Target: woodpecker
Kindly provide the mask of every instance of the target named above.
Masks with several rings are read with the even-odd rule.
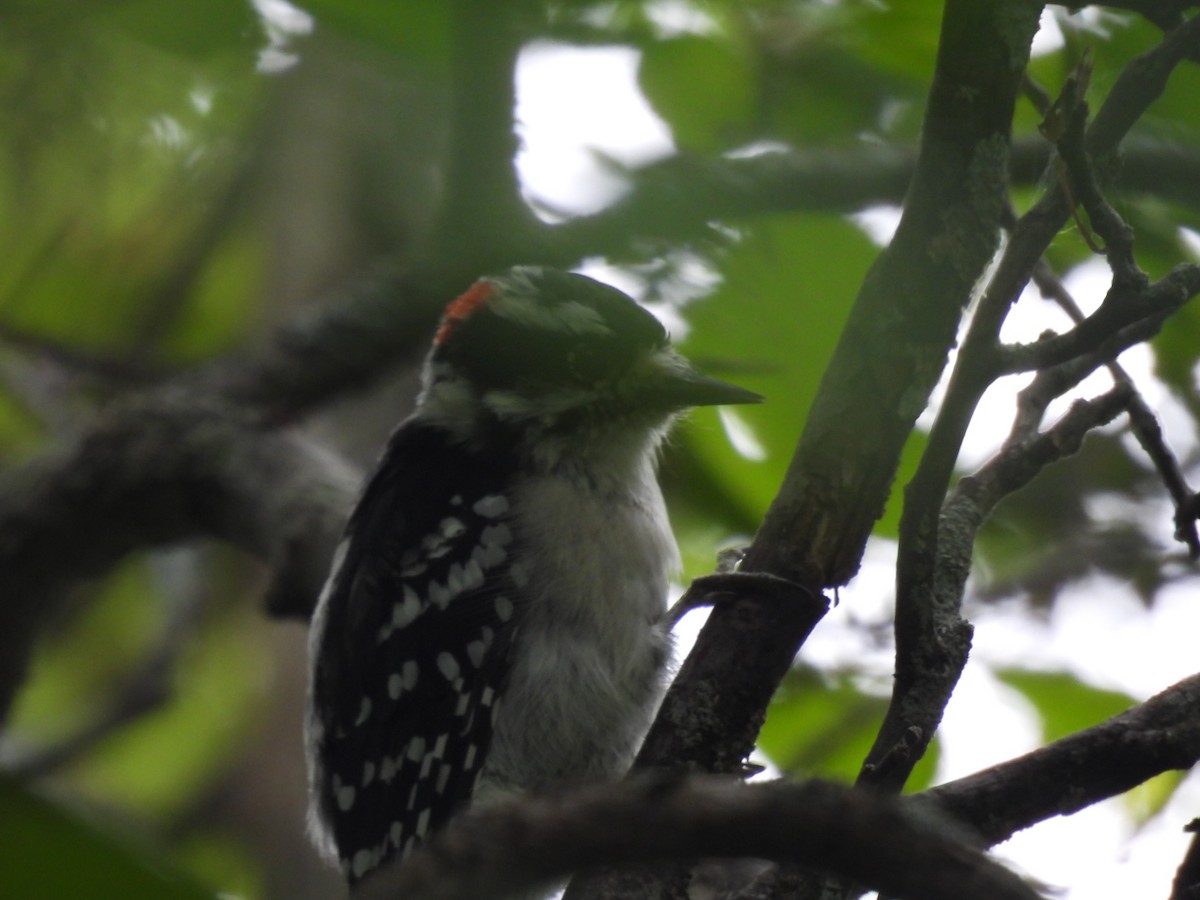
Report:
[[[701,374],[670,346],[662,324],[626,294],[587,277],[550,269],[520,267],[477,282],[447,306],[425,364],[416,411],[395,430],[350,519],[313,618],[310,640],[311,674],[306,732],[312,830],[320,848],[337,861],[351,885],[391,858],[403,858],[465,806],[618,777],[629,765],[660,697],[671,638],[664,617],[668,576],[679,561],[656,476],[657,451],[673,420],[689,406],[758,402],[759,395]]]

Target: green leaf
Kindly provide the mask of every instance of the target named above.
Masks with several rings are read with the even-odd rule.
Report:
[[[905,488],[914,475],[928,444],[928,433],[914,429],[906,441],[884,512],[873,531],[876,536],[898,539],[900,517],[903,510],[903,496]]]
[[[90,797],[101,799],[143,817],[171,819],[209,788],[243,747],[265,701],[265,662],[260,645],[271,626],[249,607],[232,607],[199,623],[176,662],[165,702],[98,742],[61,774],[68,784]],[[82,615],[48,641],[13,713],[13,736],[32,746],[52,745],[100,715],[156,649],[166,623],[158,583],[150,578],[144,559],[126,564],[105,583],[103,594],[87,604]]]
[[[1152,342],[1156,375],[1161,378],[1186,402],[1194,402],[1194,371],[1200,346],[1200,307],[1194,304],[1188,304],[1166,320],[1159,335]]]
[[[851,674],[837,674],[826,677],[809,668],[797,667],[789,673],[769,706],[766,719],[758,738],[758,748],[784,773],[801,777],[825,777],[849,783],[854,781],[864,760],[874,741],[888,705],[888,699],[861,691]],[[938,754],[936,741],[914,770],[906,789],[911,791],[920,790],[931,784]]]
[[[253,310],[246,302],[246,298],[258,295],[266,256],[262,234],[241,230],[224,239],[212,255],[209,263],[200,274],[187,303],[178,311],[172,328],[163,343],[162,352],[182,361],[202,359],[233,347],[255,323],[251,314]]]
[[[0,775],[0,845],[3,849],[4,864],[0,868],[0,896],[30,900],[66,900],[71,897],[92,900],[216,900],[216,893],[205,889],[174,868],[158,853],[114,827],[40,794],[10,778]]]
[[[183,2],[163,3],[158,0],[123,0],[110,4],[85,4],[91,12],[98,6],[102,11],[98,19],[113,24],[145,43],[171,53],[189,56],[202,56],[230,49],[251,50],[255,43],[263,40],[261,24],[250,3],[245,0],[187,0]]]
[[[936,59],[944,3],[939,0],[908,0],[894,4],[858,3],[860,14],[847,40],[861,60],[882,70],[904,78],[924,91],[932,76]]]
[[[175,679],[175,692],[166,706],[123,729],[95,748],[72,772],[73,781],[92,795],[111,798],[145,814],[168,818],[188,806],[220,777],[241,750],[258,719],[264,701],[267,674],[261,649],[269,624],[260,620],[250,608],[241,608],[204,627],[179,664]]]
[[[451,50],[455,4],[436,0],[406,0],[402,4],[389,0],[304,0],[300,5],[316,17],[318,27],[329,27],[353,39],[375,45],[388,52],[426,61],[444,60]]]
[[[690,329],[681,344],[683,352],[708,374],[728,379],[765,396],[764,404],[719,410],[703,409],[692,415],[682,433],[703,472],[709,473],[721,495],[742,512],[737,521],[757,523],[778,490],[804,424],[805,418],[854,300],[860,280],[878,251],[857,228],[836,216],[790,215],[763,218],[720,261],[724,280],[715,293],[689,305],[682,311]]]
[[[1049,742],[1074,734],[1125,711],[1137,703],[1136,698],[1122,692],[1097,688],[1066,672],[1041,672],[1018,669],[1002,669],[995,672],[1000,680],[1021,692],[1036,708],[1041,718],[1044,740]]]
[[[679,145],[691,150],[706,151],[720,150],[740,143],[745,128],[755,116],[757,84],[751,60],[728,42],[692,36],[654,42],[643,53],[638,75],[641,88],[657,111],[667,120]]]
[[[1122,796],[1124,805],[1137,825],[1142,825],[1149,821],[1162,811],[1173,796],[1188,774],[1184,771],[1167,771],[1135,787]]]

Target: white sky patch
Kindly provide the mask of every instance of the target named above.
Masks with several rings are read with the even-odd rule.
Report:
[[[686,339],[690,329],[686,316],[686,306],[692,301],[709,295],[720,286],[720,275],[707,259],[688,251],[677,251],[671,255],[672,276],[655,284],[653,295],[647,280],[638,269],[610,264],[604,257],[587,258],[575,271],[617,288],[632,297],[658,319],[667,331],[673,344]]]
[[[601,258],[592,258],[587,260],[575,270],[580,273],[616,288],[624,292],[640,302],[644,296],[646,289],[645,283],[627,268],[612,265]]]
[[[736,452],[745,459],[756,462],[764,461],[767,457],[767,452],[765,447],[758,438],[750,424],[734,409],[721,405],[718,409],[718,415],[727,437]]]
[[[181,149],[189,143],[189,134],[182,124],[175,118],[166,114],[155,116],[149,120],[150,137],[153,142],[172,149]]]
[[[1032,41],[1030,52],[1031,58],[1037,58],[1057,51],[1063,47],[1065,43],[1064,36],[1053,11],[1047,8],[1042,11],[1039,22],[1039,28]]]
[[[1187,227],[1179,227],[1179,236],[1187,251],[1191,254],[1194,259],[1200,260],[1200,234],[1194,230]]]
[[[270,74],[282,72],[298,63],[299,55],[289,49],[293,38],[311,33],[314,26],[313,17],[285,0],[251,0],[252,5],[260,17],[267,36],[267,46],[260,50],[257,65],[259,71]]]
[[[897,206],[882,205],[868,208],[849,217],[868,237],[871,241],[881,247],[888,246],[898,226],[903,210]]]
[[[646,13],[656,29],[656,36],[660,38],[669,38],[687,35],[708,35],[718,33],[720,29],[716,20],[702,9],[685,0],[656,0],[646,5]]]
[[[619,198],[628,189],[620,168],[640,166],[675,152],[670,130],[651,108],[638,87],[636,73],[641,54],[632,48],[619,46],[587,48],[541,41],[529,44],[521,51],[516,70],[516,115],[521,146],[515,164],[527,199],[547,217],[593,213]]]
[[[196,87],[191,90],[189,94],[189,99],[194,109],[202,116],[210,113],[214,104],[214,92],[212,88],[206,87]]]

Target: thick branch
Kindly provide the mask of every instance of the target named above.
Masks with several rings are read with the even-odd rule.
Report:
[[[913,798],[932,803],[971,828],[982,845],[989,846],[1004,841],[1018,831],[1057,815],[1067,815],[1129,790],[1166,771],[1190,769],[1200,759],[1200,675],[1187,678],[1136,707],[1105,722],[1010,761],[926,791]]]
[[[354,893],[354,900],[483,900],[529,889],[590,866],[715,856],[764,858],[811,866],[843,875],[899,898],[1000,900],[1037,898],[1036,893],[1016,876],[966,846],[934,820],[907,815],[897,801],[820,782],[745,786],[728,780],[645,778],[621,784],[584,789],[560,798],[535,799],[464,816],[407,862],[383,870]]]
[[[425,349],[439,313],[447,299],[471,282],[479,273],[463,273],[461,278],[401,272],[393,263],[381,262],[372,270],[340,287],[314,304],[312,308],[274,331],[264,343],[234,356],[220,358],[176,379],[179,391],[193,391],[204,397],[211,397],[269,422],[291,421],[341,395],[366,386],[397,365],[416,360]]]
[[[936,72],[927,111],[920,154],[904,214],[895,237],[868,274],[813,407],[782,490],[748,552],[744,565],[821,587],[843,584],[856,571],[868,536],[888,494],[901,449],[942,370],[965,303],[994,250],[1006,204],[1008,147],[1014,105],[1041,3],[949,2],[946,7]]]
[[[0,607],[0,721],[4,718],[28,661],[32,644],[59,607],[53,600],[78,579],[101,574],[137,548],[203,537],[220,537],[272,564],[275,575],[269,602],[277,614],[308,615],[320,588],[359,479],[340,461],[297,434],[264,430],[217,409],[199,406],[195,397],[171,394],[108,409],[75,443],[0,476],[0,564],[6,586]]]
[[[798,211],[852,213],[877,204],[901,205],[917,162],[915,148],[865,144],[827,149],[799,148],[744,157],[705,158],[682,154],[629,173],[632,188],[626,198],[604,211],[559,225],[546,236],[555,259],[568,259],[601,252],[628,253],[632,239],[688,240],[706,236],[713,221],[748,220],[771,213]],[[1200,210],[1200,156],[1194,148],[1146,138],[1132,138],[1122,145],[1121,162],[1111,184],[1118,193],[1146,193]],[[1051,156],[1051,146],[1038,135],[1014,141],[1009,169],[1013,184],[1034,186],[1042,179]]]

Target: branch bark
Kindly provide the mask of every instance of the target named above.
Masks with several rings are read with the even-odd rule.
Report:
[[[1127,712],[1023,756],[916,795],[912,800],[931,804],[971,828],[981,847],[998,844],[1022,829],[1057,815],[1067,815],[1129,790],[1166,771],[1189,769],[1200,760],[1200,674],[1183,680]]]
[[[835,872],[899,898],[1002,900],[1035,900],[1039,895],[1022,880],[964,844],[934,817],[909,814],[897,800],[826,783],[744,785],[727,779],[644,777],[621,784],[588,788],[555,798],[535,798],[463,816],[408,861],[385,868],[353,893],[354,900],[487,900],[535,888],[589,866],[714,856],[774,859]]]
[[[5,573],[5,592],[0,608],[0,722],[4,719],[25,672],[34,643],[58,611],[65,592],[76,580],[102,574],[135,549],[198,538],[221,538],[271,563],[274,576],[267,603],[275,614],[307,616],[319,591],[360,478],[343,462],[297,433],[264,429],[217,406],[206,406],[194,395],[167,393],[116,405],[104,411],[76,442],[0,475],[0,570]]]

